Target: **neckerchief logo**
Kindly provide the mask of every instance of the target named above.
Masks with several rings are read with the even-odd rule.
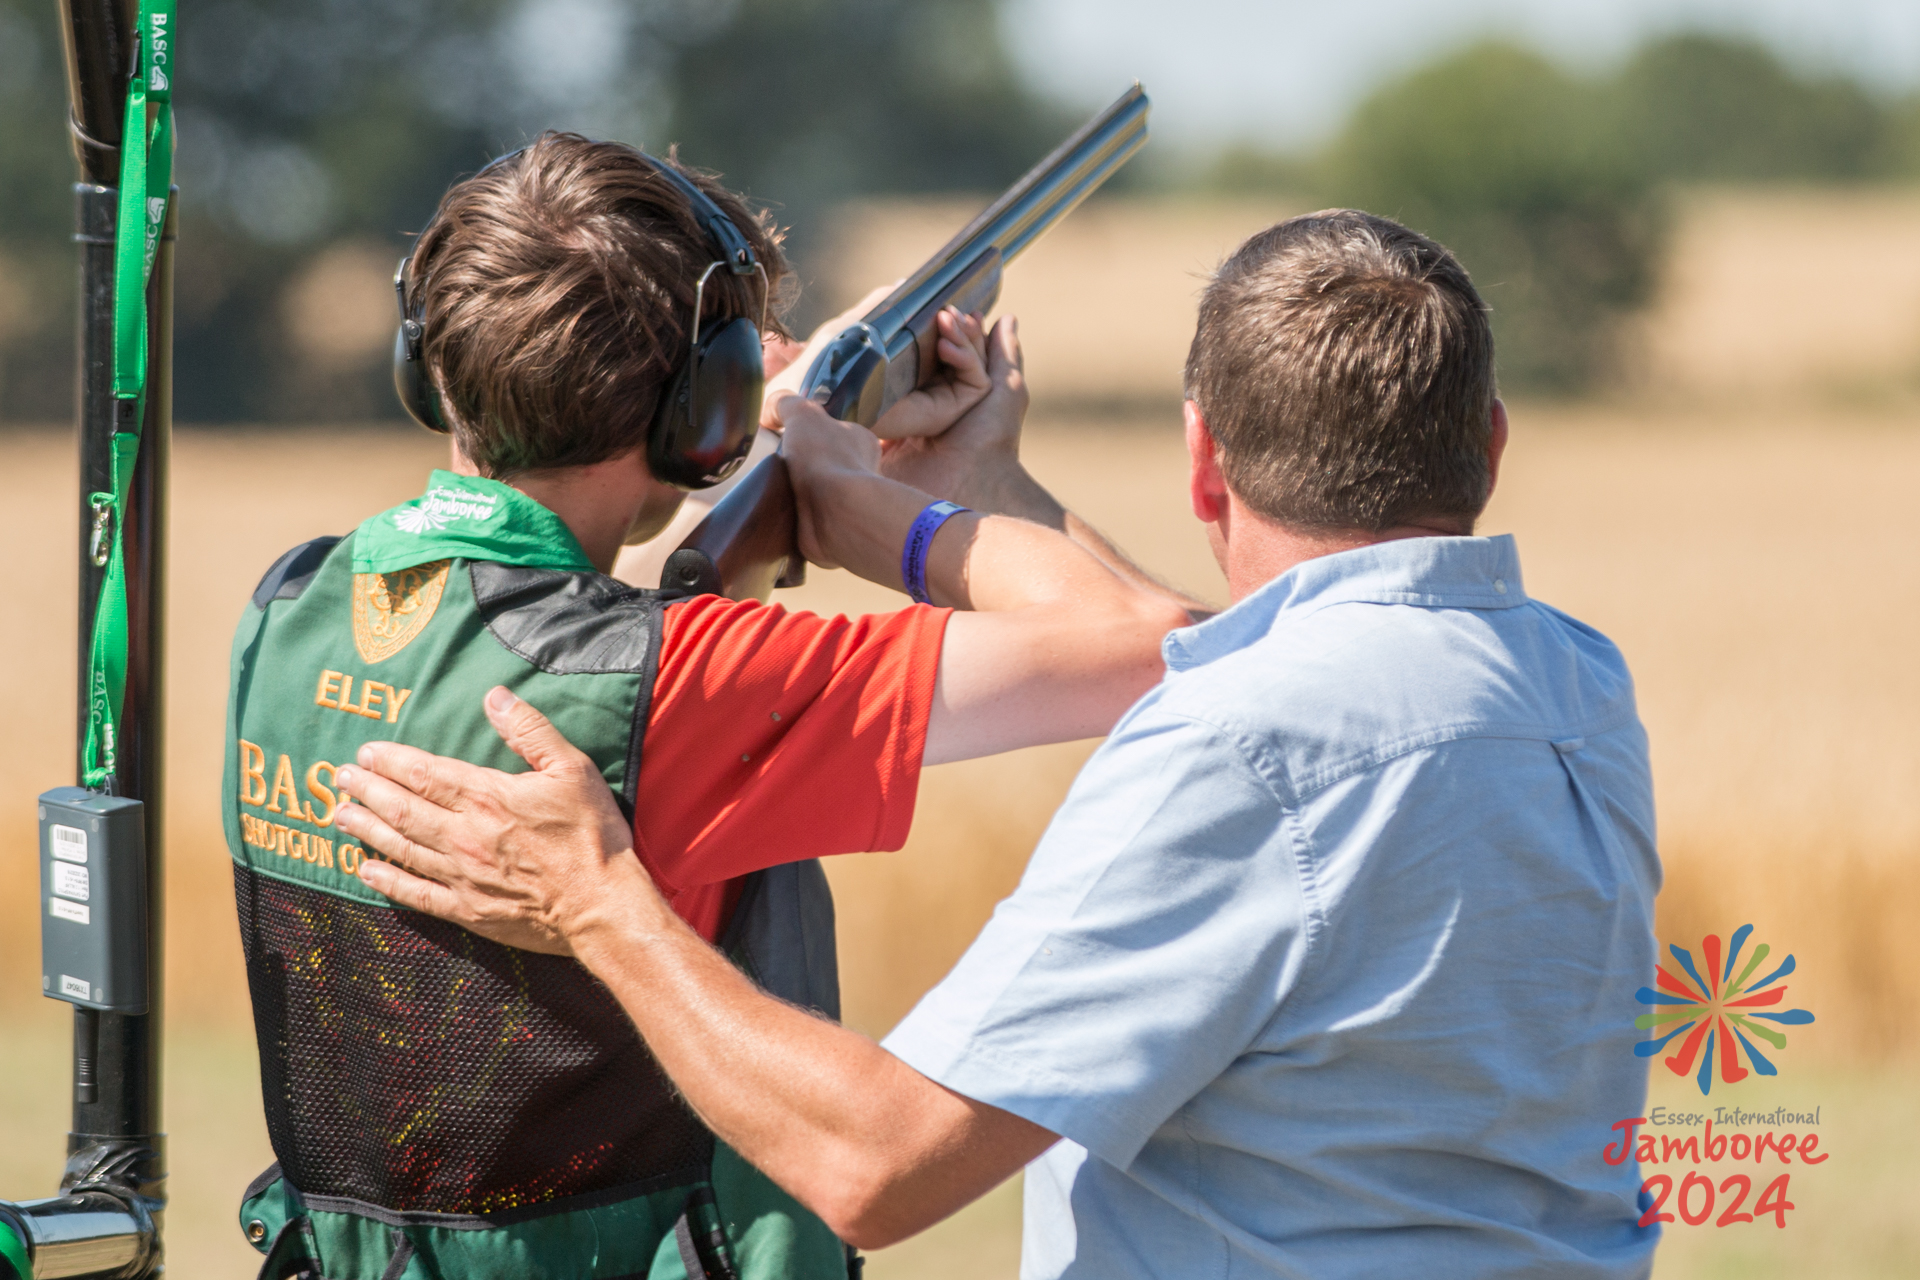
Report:
[[[406,508],[394,513],[393,524],[403,532],[417,535],[430,531],[436,531],[445,527],[445,520],[425,510],[418,508]]]
[[[490,521],[498,511],[500,503],[497,494],[437,486],[428,490],[415,505],[404,507],[393,513],[393,524],[403,532],[417,535],[444,530],[454,519],[484,523]]]
[[[451,561],[443,560],[386,573],[355,574],[353,582],[353,627],[355,644],[362,658],[370,664],[379,663],[399,652],[421,632],[433,616],[444,591]]]
[[[500,481],[436,470],[420,496],[368,519],[355,531],[351,566],[354,574],[392,574],[415,566],[452,559],[461,559],[589,573],[594,567],[563,520],[540,502]]]

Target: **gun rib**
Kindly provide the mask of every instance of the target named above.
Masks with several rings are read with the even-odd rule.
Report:
[[[1011,261],[1086,199],[1145,144],[1150,101],[1137,81],[1128,91],[1049,154],[974,219],[867,316],[867,322],[889,339],[987,248],[999,248],[1003,261]]]

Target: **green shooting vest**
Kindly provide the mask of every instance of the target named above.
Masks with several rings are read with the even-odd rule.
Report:
[[[574,960],[519,951],[390,903],[361,882],[356,870],[373,852],[338,834],[333,770],[371,740],[394,740],[513,773],[526,769],[486,722],[481,699],[497,683],[533,704],[592,759],[631,816],[667,598],[596,574],[560,519],[502,483],[436,471],[425,495],[363,523],[349,537],[317,539],[284,555],[257,588],[234,637],[223,808],[255,1022],[269,1135],[278,1161],[244,1195],[241,1228],[267,1258],[261,1277],[337,1280],[555,1280],[814,1277],[846,1280],[852,1255],[824,1224],[712,1136],[679,1098],[615,999]],[[749,879],[721,945],[771,993],[838,1017],[831,899],[817,861],[773,868]]]

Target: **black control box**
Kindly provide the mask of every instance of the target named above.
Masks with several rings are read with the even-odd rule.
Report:
[[[148,1010],[146,861],[144,843],[144,805],[138,800],[107,796],[75,786],[44,792],[38,800],[41,899],[43,995],[86,1008],[124,1014],[142,1014]]]

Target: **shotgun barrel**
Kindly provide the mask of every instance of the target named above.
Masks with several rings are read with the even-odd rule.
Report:
[[[997,302],[1004,268],[1114,175],[1146,142],[1149,100],[1138,82],[1048,155],[977,216],[873,309],[826,344],[807,372],[800,391],[838,418],[872,427],[893,404],[930,380],[936,364],[936,315],[948,306],[983,315]],[[782,458],[766,458],[721,500],[667,561],[661,583],[664,589],[766,599],[771,589],[803,583],[805,562],[798,553],[792,492]]]
[[[923,383],[933,373],[935,316],[947,306],[984,314],[998,300],[1002,270],[1098,188],[1145,144],[1150,103],[1138,83],[1040,162],[858,322],[836,337],[817,357],[802,386],[802,394],[823,405],[833,416],[871,427],[891,405]]]

